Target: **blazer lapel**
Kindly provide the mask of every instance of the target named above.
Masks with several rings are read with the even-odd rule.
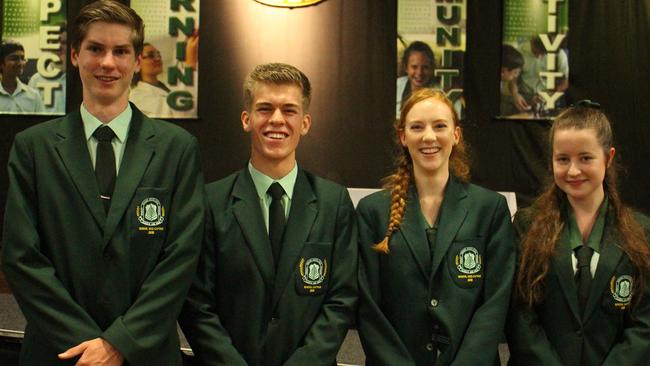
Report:
[[[572,256],[572,250],[568,242],[565,238],[566,226],[563,233],[561,233],[560,238],[557,244],[555,265],[553,267],[554,272],[558,278],[558,281],[571,310],[575,318],[579,321],[582,319],[577,296],[577,287],[575,283],[575,274],[573,269]]]
[[[439,215],[438,233],[432,263],[432,267],[431,278],[433,278],[440,264],[445,256],[464,221],[468,213],[466,200],[467,194],[465,188],[461,183],[457,182],[453,176],[450,176],[445,192]]]
[[[234,184],[232,193],[233,199],[233,212],[236,219],[245,238],[250,251],[267,286],[271,288],[273,287],[275,276],[271,246],[269,238],[263,218],[258,195],[247,167],[238,176]]]
[[[115,186],[110,209],[108,213],[104,235],[104,245],[107,245],[130,202],[132,201],[135,192],[154,154],[155,150],[152,140],[155,135],[152,125],[143,121],[144,118],[141,112],[133,107],[133,114],[126,144]]]
[[[79,111],[76,111],[66,116],[56,134],[63,139],[54,146],[57,151],[72,180],[98,225],[103,229],[106,219],[106,215],[103,206],[99,197],[99,190],[91,161]]]
[[[583,318],[585,323],[593,313],[599,302],[604,288],[607,288],[619,262],[623,256],[624,252],[618,245],[616,236],[614,232],[613,221],[613,214],[608,214],[601,244],[601,251],[597,267],[590,289],[589,297],[585,308],[585,312]]]
[[[430,273],[429,270],[431,263],[431,257],[425,230],[424,224],[421,218],[422,215],[419,203],[416,187],[412,184],[409,189],[408,197],[403,220],[400,225],[399,231],[411,252],[423,276],[428,283]]]
[[[315,220],[318,213],[317,204],[317,198],[307,177],[303,170],[299,170],[294,189],[289,216],[283,237],[280,259],[276,269],[276,280],[273,297],[272,307],[275,308],[280,299],[282,293],[297,267],[298,259],[302,251],[304,245],[308,238]]]

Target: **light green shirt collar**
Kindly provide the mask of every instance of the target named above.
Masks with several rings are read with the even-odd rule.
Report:
[[[295,164],[293,169],[286,175],[280,179],[276,180],[266,175],[255,168],[249,160],[248,168],[255,187],[258,195],[262,199],[266,201],[267,191],[272,183],[277,182],[281,185],[290,201],[292,198],[293,192],[298,173],[297,163]]]
[[[608,207],[608,200],[606,196],[599,209],[597,218],[585,244],[592,248],[596,253],[600,252],[602,239]],[[567,215],[568,219],[566,227],[563,233],[564,238],[569,244],[572,250],[574,250],[583,244],[582,237],[576,221],[574,213],[569,204],[567,206]]]
[[[124,144],[126,140],[132,116],[132,109],[129,103],[125,110],[108,123],[115,134],[118,141],[122,144]],[[89,112],[82,103],[80,109],[81,116],[83,123],[86,140],[88,141],[97,128],[103,125],[103,123]]]

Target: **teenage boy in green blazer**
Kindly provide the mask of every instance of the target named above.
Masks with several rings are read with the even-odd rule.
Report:
[[[134,73],[139,69],[144,33],[143,21],[133,10],[117,2],[103,0],[86,5],[77,16],[71,54],[73,65],[78,68],[83,86],[83,102],[78,112],[35,126],[17,135],[9,159],[9,188],[4,227],[3,269],[27,321],[20,365],[182,365],[175,322],[195,271],[203,228],[203,184],[196,140],[183,130],[165,122],[149,119],[128,102],[129,86]],[[103,128],[111,130],[112,140],[99,141],[94,132]]]
[[[355,223],[352,203],[345,188],[304,171],[297,166],[295,152],[301,137],[309,132],[311,117],[307,112],[310,100],[310,84],[306,76],[293,66],[275,63],[257,66],[248,76],[244,85],[245,110],[241,114],[243,129],[251,135],[251,159],[246,167],[224,179],[208,185],[206,191],[208,206],[207,226],[199,269],[181,316],[180,322],[200,365],[332,365],[352,319],[357,294],[356,281],[357,256]],[[283,189],[279,216],[286,221],[286,225],[277,225],[273,199],[268,191],[276,181]],[[270,239],[279,227],[283,234],[281,242]]]

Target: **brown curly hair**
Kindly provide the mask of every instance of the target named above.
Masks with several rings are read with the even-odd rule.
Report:
[[[384,188],[391,192],[391,201],[388,227],[384,239],[372,247],[377,251],[388,254],[390,237],[400,226],[405,211],[410,183],[413,176],[413,169],[412,160],[407,148],[399,145],[399,136],[404,131],[407,115],[415,104],[428,99],[432,99],[443,102],[451,111],[455,127],[461,127],[459,117],[451,102],[442,91],[428,88],[423,88],[413,93],[404,104],[401,111],[400,118],[396,120],[394,126],[397,143],[400,148],[395,160],[396,169],[394,173],[384,178]],[[468,147],[462,136],[462,128],[459,141],[452,149],[449,164],[450,171],[457,179],[463,182],[468,182],[470,178],[469,157]]]
[[[549,272],[559,238],[565,226],[563,213],[568,202],[566,194],[552,181],[533,204],[535,215],[528,231],[522,239],[518,273],[515,284],[515,296],[517,301],[531,307],[543,300],[544,282]],[[638,271],[633,294],[633,304],[638,302],[645,284],[646,276],[650,269],[650,252],[644,230],[634,217],[633,211],[622,203],[617,188],[616,163],[613,161],[608,163],[603,184],[604,189],[615,217],[615,228],[622,239],[620,246]],[[613,145],[613,135],[609,120],[603,112],[594,108],[579,106],[568,108],[556,118],[549,132],[549,147],[552,152],[554,133],[560,130],[573,129],[579,130],[590,129],[595,131],[599,142],[606,156]]]

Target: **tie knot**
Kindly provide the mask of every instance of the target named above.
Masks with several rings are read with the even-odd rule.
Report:
[[[269,193],[273,200],[280,200],[285,192],[281,185],[277,182],[273,182],[267,191],[267,193]]]
[[[93,134],[93,135],[98,141],[103,142],[111,142],[114,137],[116,136],[112,129],[108,126],[102,126],[98,128],[97,128]]]
[[[578,264],[579,267],[589,266],[590,265],[591,257],[593,253],[593,249],[590,247],[586,245],[581,245],[581,246],[577,248],[576,253]]]

